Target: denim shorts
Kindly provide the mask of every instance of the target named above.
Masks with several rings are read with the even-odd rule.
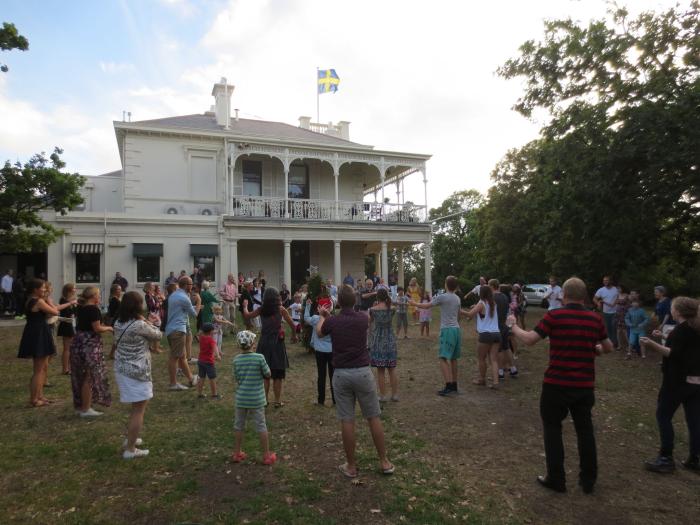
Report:
[[[198,361],[198,376],[203,379],[205,378],[214,379],[217,377],[215,365],[214,364]]]
[[[355,421],[355,402],[359,403],[362,414],[365,419],[378,417],[381,413],[378,397],[376,391],[375,378],[369,366],[368,367],[335,369],[332,380],[333,391],[335,395],[337,419],[343,421]]]

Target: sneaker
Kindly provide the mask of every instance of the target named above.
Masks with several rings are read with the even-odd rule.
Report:
[[[498,377],[499,381],[504,381],[505,379],[505,374],[503,370],[501,369],[499,369],[498,372]]]
[[[193,380],[189,382],[189,387],[193,387],[197,385],[198,384],[200,379],[198,375],[194,375],[192,379]]]
[[[689,457],[688,459],[681,461],[682,466],[686,469],[700,474],[700,461],[698,457]]]
[[[518,376],[518,372],[517,367],[515,370],[511,370],[510,373],[510,377],[512,378],[516,378]]]
[[[103,412],[101,412],[97,411],[92,408],[87,409],[89,410],[79,412],[80,417],[85,418],[93,417],[97,417],[103,415]]]
[[[135,446],[140,446],[143,444],[143,440],[141,438],[137,438],[136,443],[135,441]],[[123,448],[126,448],[128,444],[128,440],[126,437],[123,441]]]
[[[126,450],[123,453],[123,459],[132,459],[146,456],[150,453],[148,449],[140,449],[136,448],[133,452]]]
[[[675,463],[672,457],[665,456],[661,456],[661,455],[653,460],[647,460],[645,463],[645,468],[650,471],[660,473],[671,473],[675,471]]]
[[[453,390],[448,386],[447,386],[443,389],[438,391],[437,394],[440,396],[447,396],[453,393]]]
[[[186,390],[190,389],[186,386],[179,383],[177,383],[174,385],[169,386],[168,390],[173,391],[179,391]]]

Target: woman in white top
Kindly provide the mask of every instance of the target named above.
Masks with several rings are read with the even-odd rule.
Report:
[[[151,371],[151,356],[150,349],[152,341],[159,341],[162,335],[159,329],[146,321],[142,315],[144,304],[142,296],[137,292],[132,291],[125,294],[121,302],[118,318],[114,325],[114,339],[116,346],[114,369],[122,403],[131,403],[132,407],[127,429],[127,438],[124,443],[123,459],[130,459],[148,455],[148,450],[135,448],[143,442],[139,436],[141,432],[147,403],[153,396],[153,389]]]
[[[488,386],[493,389],[497,389],[499,385],[498,368],[498,355],[501,339],[493,292],[490,286],[481,286],[479,292],[480,301],[468,311],[461,311],[469,319],[476,317],[477,323],[478,340],[477,351],[478,355],[479,379],[475,380],[473,384],[486,385],[487,358],[490,358],[492,379],[492,384]]]

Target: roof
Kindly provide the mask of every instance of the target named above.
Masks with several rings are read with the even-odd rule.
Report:
[[[230,119],[230,126],[228,130],[224,129],[216,123],[216,119],[213,113],[205,113],[131,122],[129,126],[140,125],[151,127],[166,128],[184,130],[215,131],[226,131],[234,135],[256,138],[266,138],[280,140],[286,140],[332,146],[357,147],[371,149],[372,147],[299,127],[279,122],[248,119]]]

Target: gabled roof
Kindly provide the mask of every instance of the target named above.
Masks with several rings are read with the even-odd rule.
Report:
[[[158,128],[167,128],[175,130],[184,130],[211,131],[231,133],[233,135],[253,138],[272,139],[284,141],[302,142],[330,146],[340,146],[372,149],[372,146],[364,145],[310,130],[280,122],[248,119],[231,119],[228,131],[217,124],[213,113],[204,113],[132,122],[128,124],[131,128],[140,126]]]

